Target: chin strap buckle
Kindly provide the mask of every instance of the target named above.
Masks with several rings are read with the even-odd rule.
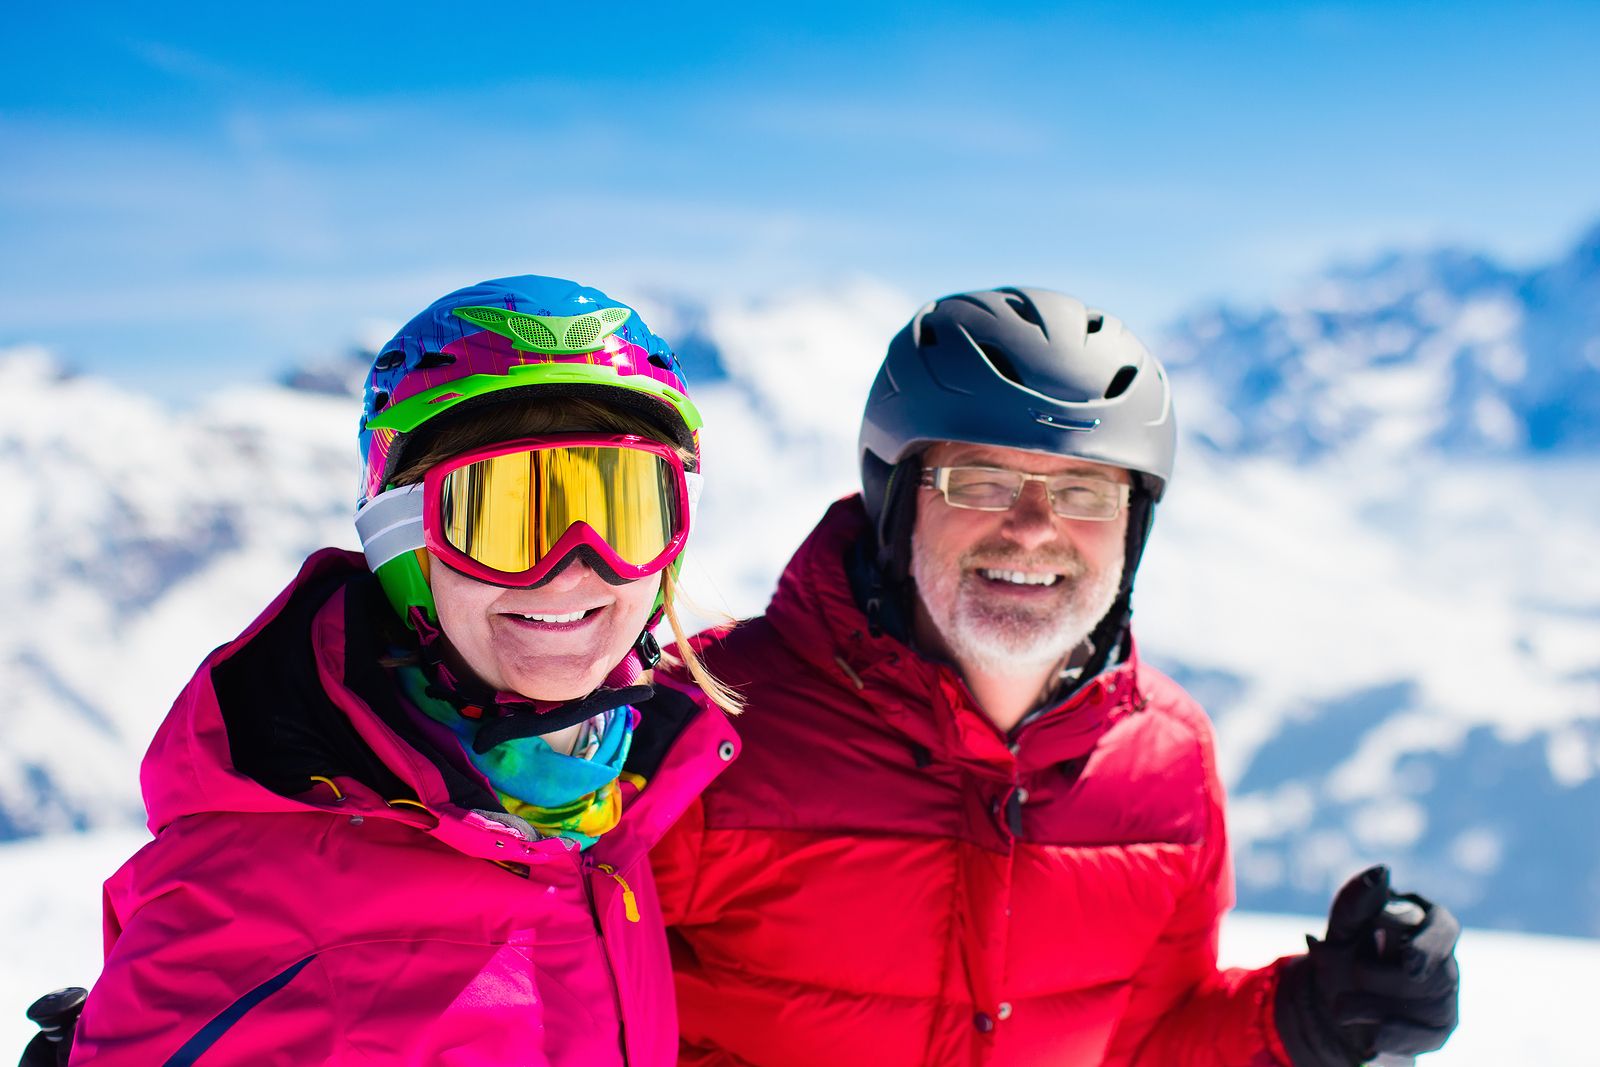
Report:
[[[653,668],[659,663],[662,653],[659,643],[651,631],[647,630],[642,633],[636,642],[633,649],[643,670],[649,670]]]

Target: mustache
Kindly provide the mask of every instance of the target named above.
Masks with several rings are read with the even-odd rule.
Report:
[[[1061,574],[1069,578],[1077,577],[1088,569],[1081,555],[1069,548],[1053,551],[1021,551],[1009,544],[982,544],[970,550],[961,557],[961,566],[970,569],[984,568],[1026,571],[1046,571]]]

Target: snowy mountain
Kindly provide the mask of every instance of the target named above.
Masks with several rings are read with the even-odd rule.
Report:
[[[1140,580],[1138,626],[1145,655],[1195,691],[1218,722],[1244,904],[1318,914],[1336,884],[1368,857],[1393,861],[1399,881],[1447,900],[1470,924],[1600,935],[1600,570],[1589,561],[1600,532],[1600,320],[1600,230],[1559,263],[1521,274],[1464,253],[1405,254],[1327,276],[1270,308],[1197,312],[1152,343],[1173,365],[1185,444]],[[15,609],[0,620],[0,683],[10,700],[0,724],[0,839],[138,821],[136,763],[156,723],[201,656],[244,626],[318,544],[352,545],[356,358],[336,357],[279,385],[230,389],[185,412],[62,372],[44,352],[0,353],[0,387],[10,402],[0,429],[0,469],[13,498],[0,520],[0,592]],[[833,290],[784,294],[759,304],[715,305],[665,294],[643,304],[649,322],[680,344],[706,418],[707,493],[685,576],[706,617],[760,611],[783,563],[832,498],[852,490],[859,410],[885,344],[922,299],[857,278]]]
[[[1600,570],[1592,562],[1600,536],[1600,226],[1556,264],[1517,274],[1481,256],[1452,251],[1388,256],[1359,268],[1331,272],[1268,309],[1208,309],[1178,322],[1161,348],[1173,368],[1188,448],[1140,590],[1145,635],[1156,656],[1212,708],[1228,764],[1241,899],[1250,908],[1313,912],[1358,858],[1395,858],[1404,876],[1445,896],[1471,922],[1503,927],[1600,934]],[[1196,618],[1220,624],[1229,642],[1194,628]],[[1214,559],[1227,564],[1197,575],[1190,568]]]
[[[139,819],[135,768],[154,727],[200,657],[247,622],[263,606],[262,595],[287,580],[304,551],[331,540],[350,541],[348,504],[354,483],[349,457],[354,417],[349,399],[265,388],[216,395],[202,409],[180,415],[99,381],[67,376],[42,351],[14,350],[0,359],[0,391],[9,401],[0,432],[0,473],[10,497],[0,522],[0,597],[13,608],[0,623],[0,676],[8,704],[0,729],[0,838]]]
[[[1390,455],[1412,448],[1440,449],[1457,456],[1594,452],[1600,449],[1600,226],[1596,226],[1567,256],[1553,265],[1522,274],[1505,269],[1480,255],[1453,250],[1390,255],[1356,268],[1332,271],[1272,307],[1247,311],[1220,307],[1187,317],[1176,326],[1162,353],[1177,374],[1205,380],[1212,405],[1196,420],[1193,397],[1184,396],[1192,433],[1227,453],[1266,452],[1302,459],[1363,446]]]

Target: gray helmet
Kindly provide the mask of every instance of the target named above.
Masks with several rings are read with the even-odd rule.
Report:
[[[1041,289],[1006,288],[947,296],[923,307],[892,341],[866,403],[859,443],[866,506],[875,523],[881,521],[890,470],[940,440],[1015,448],[1076,457],[1128,469],[1152,502],[1160,499],[1171,476],[1176,437],[1170,387],[1163,367],[1120,321],[1063,294]]]
[[[910,616],[909,553],[921,452],[937,441],[951,441],[1028,450],[1080,458],[1129,470],[1133,477],[1122,581],[1116,601],[1090,637],[1096,651],[1082,677],[1091,677],[1116,655],[1131,611],[1132,585],[1158,502],[1170,481],[1177,438],[1170,386],[1164,368],[1120,321],[1065,295],[1044,289],[1003,288],[947,296],[923,307],[892,341],[867,400],[859,441],[864,501],[877,533],[874,575],[865,601],[871,623],[904,638]]]

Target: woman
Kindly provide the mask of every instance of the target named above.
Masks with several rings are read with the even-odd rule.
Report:
[[[154,840],[106,883],[107,962],[78,1027],[72,1064],[382,1064],[653,1065],[673,1062],[677,1039],[667,950],[646,851],[735,753],[730,696],[702,671],[673,614],[674,579],[699,484],[698,417],[671,351],[628,307],[569,281],[529,276],[494,280],[445,296],[380,350],[368,380],[360,439],[364,471],[357,524],[366,555],[320,550],[249,630],[207,659],[157,734],[141,772]],[[696,689],[641,684],[660,654],[649,629],[665,614]]]

